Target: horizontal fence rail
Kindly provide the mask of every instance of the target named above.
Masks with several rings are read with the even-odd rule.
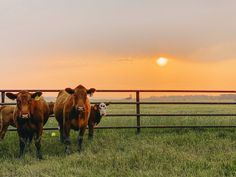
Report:
[[[190,126],[192,125],[188,126],[160,126],[162,125],[158,126],[154,125],[155,126],[107,126],[95,127],[95,129],[138,129],[138,128],[142,129],[140,128],[144,129],[142,128],[149,129],[149,128],[156,129],[174,129],[172,128],[177,129],[199,129],[212,128],[210,129],[217,128],[223,128],[227,129],[232,128],[236,128],[236,124],[234,127],[234,125],[230,125],[214,126],[210,126],[206,125],[200,126],[202,125],[198,126]],[[44,130],[59,130],[59,129],[54,127],[50,127],[48,128],[44,128]],[[10,128],[12,129],[8,129],[8,131],[16,131],[16,129],[14,128]]]
[[[191,105],[189,104],[196,105],[236,105],[236,102],[109,102],[109,104],[115,104],[120,105],[118,104],[131,105],[140,104],[140,105],[144,104],[143,105],[147,104],[148,106],[148,104],[153,105],[164,105],[168,104],[173,105],[171,104],[178,105],[176,104],[183,105]],[[16,103],[0,103],[0,105],[16,105]],[[99,102],[91,102],[91,104],[97,104],[101,102]]]
[[[141,93],[213,93],[236,94],[236,90],[96,90],[96,92],[105,93],[135,93],[135,100],[125,101],[117,101],[109,102],[110,104],[119,105],[136,105],[135,110],[136,108],[136,113],[132,114],[108,114],[107,117],[136,117],[137,121],[136,126],[104,126],[96,127],[96,129],[136,129],[138,133],[141,131],[141,128],[175,128],[179,129],[184,128],[200,128],[198,129],[205,128],[236,128],[236,125],[226,125],[218,126],[212,125],[184,126],[174,126],[170,125],[166,126],[158,125],[153,125],[147,126],[141,125],[141,118],[151,117],[155,118],[156,117],[187,117],[185,116],[192,117],[204,117],[208,116],[213,117],[219,117],[217,116],[228,117],[235,116],[236,118],[236,113],[230,114],[223,113],[213,114],[205,114],[201,113],[195,114],[151,114],[153,113],[147,114],[142,114],[140,105],[236,105],[236,102],[209,102],[196,101],[192,102],[186,101],[187,102],[179,101],[164,101],[160,102],[154,101],[140,101],[140,97]],[[0,90],[1,94],[1,101],[0,106],[9,105],[16,105],[16,103],[5,103],[6,92],[18,92],[22,90],[18,89],[9,89],[7,90]],[[29,89],[28,92],[34,92],[39,91],[51,93],[56,93],[60,91],[59,89]],[[58,127],[50,127],[48,128],[44,128],[44,130],[58,130]],[[14,127],[13,129],[9,129],[9,131],[15,131]],[[93,104],[100,103],[98,102],[90,102]]]

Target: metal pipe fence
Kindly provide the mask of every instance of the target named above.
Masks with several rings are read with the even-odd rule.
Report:
[[[236,94],[236,90],[98,90],[95,92],[108,93],[135,93],[135,101],[122,101],[110,102],[110,104],[119,105],[117,104],[123,105],[121,104],[128,105],[135,105],[136,113],[134,114],[108,114],[107,117],[136,117],[136,126],[104,126],[96,127],[96,129],[136,129],[139,134],[142,128],[148,128],[203,128],[236,128],[236,125],[218,126],[213,126],[215,125],[209,126],[210,125],[204,126],[205,125],[199,126],[169,126],[153,125],[147,126],[141,125],[141,119],[147,117],[151,117],[155,118],[160,117],[182,117],[187,116],[192,117],[196,116],[203,117],[209,116],[212,117],[216,117],[220,116],[229,117],[236,116],[236,113],[232,113],[206,114],[201,113],[195,114],[151,114],[153,113],[147,114],[142,114],[140,105],[197,105],[236,105],[236,102],[198,102],[181,102],[177,101],[169,102],[171,101],[166,102],[162,102],[152,101],[154,102],[146,101],[141,101],[141,94],[144,93],[213,93]],[[0,105],[15,105],[15,103],[6,103],[5,97],[6,92],[18,92],[21,90],[0,90],[1,94],[1,101]],[[61,91],[57,89],[51,90],[40,89],[38,90],[27,90],[33,92],[38,91],[54,93]],[[45,128],[43,129],[47,130],[56,130],[59,128],[53,127]],[[10,131],[15,131],[15,129],[10,129]],[[98,102],[92,102],[93,105]]]

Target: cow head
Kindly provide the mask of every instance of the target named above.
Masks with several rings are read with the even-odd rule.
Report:
[[[42,92],[29,93],[28,91],[22,91],[16,94],[12,93],[6,93],[6,95],[9,99],[18,101],[17,102],[17,106],[18,110],[17,114],[18,114],[17,116],[24,119],[27,119],[31,117],[31,110],[32,100],[37,99],[42,95]]]
[[[96,90],[97,89],[92,88],[88,89],[87,90],[84,86],[80,85],[74,89],[68,88],[65,89],[65,91],[71,95],[72,95],[73,101],[73,107],[75,111],[79,114],[81,114],[85,112],[86,104],[88,97],[87,99],[87,95],[88,95],[92,96],[93,94]]]
[[[101,117],[102,116],[106,116],[107,112],[107,105],[108,107],[109,103],[102,103],[104,102],[97,104],[94,105],[94,109],[96,112],[97,110]]]

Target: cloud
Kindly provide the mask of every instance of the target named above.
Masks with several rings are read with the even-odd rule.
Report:
[[[208,60],[213,61],[219,60],[236,59],[236,52],[235,54],[236,48],[236,41],[231,43],[229,42],[225,43],[221,43],[210,46],[205,48],[201,48],[195,51],[194,51],[190,57],[194,59],[204,60]]]
[[[172,1],[167,0],[153,1],[122,0],[118,1],[102,0],[98,2],[94,1],[71,1],[69,4],[64,1],[52,1],[43,2],[35,1],[28,1],[24,3],[17,1],[10,2],[6,1],[0,2],[0,39],[0,57],[6,60],[13,58],[17,59],[42,57],[62,55],[66,56],[75,55],[78,57],[82,55],[94,54],[94,58],[100,59],[103,53],[110,56],[110,58],[123,58],[119,62],[133,62],[129,58],[130,55],[134,58],[149,57],[164,53],[188,60],[192,59],[195,60],[209,61],[222,60],[235,57],[234,53],[236,44],[236,36],[235,32],[236,24],[236,1],[230,1],[225,2],[221,1],[202,0],[196,1],[192,0]]]
[[[126,57],[128,58],[121,58],[117,59],[118,62],[122,62],[131,63],[135,60],[131,57]]]

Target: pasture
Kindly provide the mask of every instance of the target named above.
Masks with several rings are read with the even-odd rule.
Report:
[[[31,145],[31,151],[28,151],[24,159],[18,159],[19,148],[18,143],[18,138],[16,132],[7,132],[6,136],[4,141],[0,143],[0,176],[38,176],[42,177],[79,176],[105,176],[109,177],[114,176],[141,176],[161,176],[165,177],[170,176],[188,176],[205,177],[212,176],[216,177],[229,176],[236,176],[236,129],[141,129],[141,133],[136,135],[136,129],[128,129],[116,130],[95,130],[93,142],[88,141],[86,132],[84,141],[83,150],[80,154],[76,151],[76,144],[77,132],[72,131],[72,147],[73,153],[67,156],[64,152],[64,145],[60,144],[58,131],[44,131],[42,142],[42,147],[44,158],[42,161],[36,159],[34,144]],[[141,105],[141,113],[236,113],[236,106],[232,105]],[[142,125],[236,125],[236,117],[142,117],[141,120]],[[99,126],[119,125],[136,126],[136,117],[104,117]],[[135,113],[135,105],[110,105],[107,113]],[[54,118],[51,118],[47,124],[47,127],[57,126]],[[51,132],[56,132],[56,137],[51,136]]]

